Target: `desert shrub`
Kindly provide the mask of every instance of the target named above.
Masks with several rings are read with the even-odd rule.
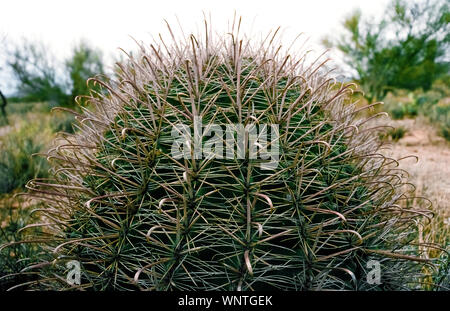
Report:
[[[391,117],[396,120],[401,119],[403,119],[405,116],[405,110],[401,104],[397,104],[390,107],[390,109],[388,111]]]
[[[265,42],[253,42],[241,34],[237,23],[231,35],[221,37],[210,32],[170,43],[154,42],[148,50],[141,46],[139,54],[119,64],[118,81],[99,82],[109,94],[100,93],[87,100],[90,106],[77,121],[81,130],[58,141],[48,154],[54,174],[51,181],[32,180],[28,185],[31,194],[46,203],[41,215],[54,220],[47,226],[46,245],[47,255],[39,259],[41,266],[33,268],[40,276],[35,288],[78,288],[56,280],[54,275],[65,276],[67,260],[78,260],[82,267],[82,281],[79,287],[97,290],[263,290],[272,289],[293,290],[338,289],[379,290],[419,288],[424,266],[431,265],[412,241],[423,218],[430,216],[428,211],[399,205],[407,196],[402,172],[394,167],[395,161],[379,154],[378,130],[366,126],[365,120],[356,119],[356,104],[348,103],[350,85],[336,86],[317,62],[310,65],[301,62],[302,56],[289,55],[282,51],[275,37]],[[381,282],[367,282],[368,264],[375,259],[383,270]],[[240,130],[225,137],[219,129],[234,125]],[[234,147],[220,158],[223,142]],[[208,147],[199,153],[193,141]],[[254,128],[259,128],[259,136],[254,135]]]
[[[419,109],[418,105],[413,101],[409,102],[403,103],[402,102],[398,102],[391,104],[387,104],[387,111],[392,118],[396,120],[406,118],[404,117],[412,118],[416,117],[418,115]]]
[[[448,123],[441,125],[441,133],[444,138],[449,141],[450,141],[450,122],[446,122]]]
[[[47,162],[41,157],[32,156],[33,154],[45,152],[45,139],[42,139],[44,132],[41,124],[37,123],[31,123],[17,129],[13,129],[10,133],[0,138],[0,194],[4,193],[8,193],[18,188],[24,189],[25,184],[32,178],[42,178],[48,176],[48,171],[49,167]]]
[[[57,111],[53,111],[50,120],[50,126],[53,131],[56,132],[74,133],[74,131],[73,124],[75,120],[74,115],[66,112]]]
[[[418,114],[418,107],[416,103],[414,102],[413,102],[406,104],[404,107],[405,111],[405,115],[412,118],[417,116]]]
[[[71,98],[71,102],[74,103],[77,96],[88,95],[92,89],[94,91],[99,91],[99,87],[87,83],[87,80],[94,75],[99,75],[104,73],[102,55],[101,51],[92,47],[86,41],[82,41],[74,47],[70,58],[65,62],[65,66],[70,78]]]
[[[416,105],[425,112],[426,109],[431,107],[435,105],[439,100],[441,98],[439,92],[438,94],[434,93],[430,94],[432,92],[428,92],[420,95],[416,98]]]
[[[384,140],[388,139],[389,140],[395,141],[395,142],[403,138],[407,131],[403,126],[401,126],[394,128],[390,128],[384,133],[380,133],[380,138]]]
[[[48,113],[50,110],[49,104],[45,102],[12,102],[6,108],[8,115],[12,114],[25,115],[28,113],[34,112],[41,113]]]
[[[447,140],[450,141],[450,97],[446,97],[438,102],[437,104],[432,107],[431,111],[428,115],[432,123],[436,124],[439,129],[439,133]]]
[[[344,55],[343,61],[354,71],[353,79],[358,80],[369,102],[384,100],[388,92],[397,89],[414,90],[429,90],[434,82],[448,82],[449,64],[447,58],[448,53],[449,9],[448,2],[439,0],[419,1],[391,0],[386,8],[381,20],[377,22],[357,9],[342,22],[344,32],[340,35],[333,34],[323,39],[323,44],[328,47],[337,47]],[[391,36],[392,31],[396,31],[397,35]]]
[[[50,53],[51,49],[43,43],[30,41],[25,39],[17,43],[10,43],[11,48],[6,51],[7,60],[7,64],[17,83],[17,92],[16,97],[25,102],[46,102],[50,108],[58,106],[67,106],[73,108],[77,108],[75,101],[76,96],[88,95],[91,90],[97,90],[96,86],[87,85],[86,80],[91,76],[95,74],[103,74],[103,63],[101,51],[90,46],[87,42],[83,41],[73,47],[72,54],[62,63],[58,62],[57,58]]]

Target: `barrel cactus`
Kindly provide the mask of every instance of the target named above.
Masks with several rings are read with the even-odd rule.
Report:
[[[23,272],[38,275],[37,288],[86,288],[96,290],[301,290],[346,289],[373,290],[414,288],[426,263],[413,243],[418,222],[427,214],[403,204],[407,197],[403,172],[395,167],[396,161],[381,155],[377,129],[368,127],[351,95],[352,86],[338,83],[328,73],[321,58],[311,62],[306,55],[296,55],[281,47],[276,31],[257,43],[239,33],[240,20],[224,37],[213,33],[206,22],[203,34],[178,40],[169,27],[172,39],[155,42],[147,47],[139,44],[139,53],[116,65],[116,80],[92,79],[104,89],[80,100],[81,112],[76,112],[76,134],[61,134],[46,157],[53,167],[51,180],[37,179],[29,182],[30,195],[45,201],[45,208],[41,208],[43,233],[33,241],[45,245],[46,251],[40,260]],[[81,284],[66,283],[67,263],[74,260],[81,265]],[[378,279],[371,274],[378,264],[380,271]]]

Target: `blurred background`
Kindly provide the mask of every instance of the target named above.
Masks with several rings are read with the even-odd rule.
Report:
[[[25,231],[19,230],[34,220],[33,209],[39,208],[39,203],[21,197],[28,179],[49,177],[46,159],[35,155],[46,152],[59,131],[74,133],[72,114],[62,111],[51,111],[55,106],[77,110],[81,109],[75,102],[76,96],[88,94],[95,86],[86,83],[87,78],[99,74],[114,76],[114,63],[124,58],[123,50],[129,53],[138,48],[135,41],[149,43],[161,33],[167,33],[165,18],[176,28],[179,22],[184,33],[198,33],[205,15],[217,32],[224,33],[235,15],[243,17],[242,31],[259,36],[279,26],[283,28],[283,38],[288,44],[300,33],[304,33],[301,40],[318,55],[327,49],[339,83],[357,82],[360,90],[353,95],[360,105],[370,105],[382,101],[385,105],[374,105],[371,114],[386,112],[391,118],[379,118],[373,122],[391,126],[379,136],[388,143],[381,151],[396,158],[413,156],[400,161],[400,167],[409,171],[411,182],[416,185],[412,195],[427,197],[432,203],[430,207],[436,214],[435,220],[420,230],[419,240],[449,245],[450,237],[450,19],[449,2],[444,0],[388,0],[366,1],[361,0],[269,1],[141,1],[33,0],[2,1],[0,12],[0,244],[24,239]],[[21,271],[39,250],[38,246],[17,245],[0,251],[0,290],[3,275]],[[427,257],[437,256],[431,250]],[[412,201],[404,204],[424,204]],[[25,234],[34,234],[32,229]]]

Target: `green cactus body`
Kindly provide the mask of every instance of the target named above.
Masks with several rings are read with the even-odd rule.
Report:
[[[90,107],[77,117],[79,130],[73,135],[66,135],[49,154],[55,178],[52,182],[32,181],[28,186],[32,193],[45,199],[48,206],[43,215],[53,224],[44,231],[52,237],[45,241],[52,256],[44,268],[40,267],[40,286],[55,288],[70,286],[52,277],[55,273],[65,278],[65,261],[75,259],[82,264],[82,287],[98,290],[110,289],[195,290],[229,290],[400,289],[417,280],[422,264],[408,243],[414,233],[414,222],[420,215],[398,205],[404,199],[402,174],[392,166],[395,161],[378,154],[379,145],[375,131],[366,127],[364,121],[356,118],[357,112],[354,104],[348,103],[350,87],[337,84],[325,74],[320,61],[307,66],[303,58],[283,53],[273,39],[257,45],[240,38],[237,31],[230,37],[213,36],[208,29],[205,36],[189,37],[184,44],[174,41],[170,47],[163,41],[120,65],[118,82],[101,83],[107,93],[93,94],[88,100]],[[231,136],[235,147],[228,157],[212,157],[185,147],[188,157],[173,156],[174,129],[177,124],[184,124],[194,138],[195,117],[201,118],[203,137],[199,138],[204,147],[215,136],[218,140],[215,151],[222,145],[225,153],[225,129],[227,125],[259,126],[267,125],[268,145],[249,146],[249,133],[245,131],[243,144],[236,133]],[[374,284],[367,281],[368,260],[380,261],[382,269],[381,282]],[[257,156],[273,147],[279,151],[274,168],[268,169],[263,165],[274,159]],[[223,130],[222,136],[206,132],[213,123]],[[254,146],[256,157],[250,155]]]

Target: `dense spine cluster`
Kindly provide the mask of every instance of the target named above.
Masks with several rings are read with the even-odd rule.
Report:
[[[47,288],[78,287],[94,289],[197,290],[229,290],[404,289],[417,281],[424,261],[410,242],[416,229],[416,222],[428,214],[401,204],[405,199],[403,172],[395,167],[396,161],[380,154],[377,130],[367,126],[367,119],[357,119],[359,110],[351,100],[351,86],[337,83],[325,72],[323,60],[309,61],[305,55],[297,56],[282,48],[274,32],[260,42],[254,42],[239,33],[240,20],[226,36],[213,35],[207,24],[203,35],[187,37],[185,41],[176,40],[155,42],[146,49],[142,46],[139,54],[117,65],[118,80],[106,83],[95,79],[105,90],[87,98],[88,107],[78,116],[77,133],[61,135],[47,155],[53,169],[53,180],[34,180],[29,183],[30,194],[45,200],[43,236],[36,239],[47,246],[48,254],[28,270],[41,275],[36,286]],[[266,147],[256,144],[257,153],[276,146],[279,151],[275,168],[268,169],[262,166],[270,160],[250,156],[249,133],[244,134],[243,150],[233,149],[232,157],[209,157],[204,153],[196,157],[194,148],[187,148],[189,157],[174,157],[173,152],[173,128],[181,123],[194,133],[195,118],[201,119],[204,130],[199,142],[204,143],[212,137],[207,125],[214,124],[222,128],[232,124],[251,126],[276,125],[277,146],[272,138]],[[68,285],[65,281],[66,261],[79,260],[82,268],[81,285]],[[379,262],[382,270],[381,282],[367,282],[370,259]],[[235,146],[239,146],[238,135],[233,135]],[[224,136],[218,135],[219,143],[224,142]],[[243,159],[236,155],[243,151]]]

